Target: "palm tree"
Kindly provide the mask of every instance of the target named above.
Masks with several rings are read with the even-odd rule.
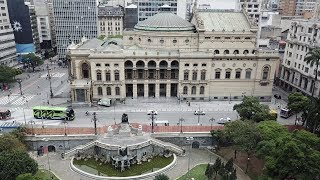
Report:
[[[314,81],[312,85],[312,96],[314,95],[315,85],[316,82],[318,78],[318,71],[320,63],[320,49],[313,49],[307,53],[305,58],[304,60],[306,63],[311,65],[312,67],[315,63],[316,67],[316,72]]]

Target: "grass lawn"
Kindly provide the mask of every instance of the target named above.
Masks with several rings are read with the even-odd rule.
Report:
[[[262,176],[262,172],[264,165],[264,161],[260,159],[259,159],[253,155],[250,158],[248,169],[248,176],[253,180],[258,180],[258,178],[261,174]],[[237,159],[233,162],[236,164],[244,171],[246,170],[247,162],[247,154],[244,152],[237,151]],[[227,160],[229,160],[231,157],[234,158],[234,149],[231,147],[223,147],[218,151],[214,153],[216,153],[221,156],[225,158]]]
[[[57,177],[47,170],[43,169],[39,169],[37,173],[36,172],[35,177],[37,177],[42,180],[52,180],[51,176],[52,178],[53,176],[53,180],[59,180]]]
[[[190,178],[194,178],[196,180],[207,180],[207,177],[205,176],[205,172],[207,165],[208,164],[202,164],[198,165],[191,169],[189,173],[190,173]],[[184,175],[177,179],[180,180],[186,180],[188,177],[188,173]]]
[[[74,165],[78,168],[92,174],[104,176],[114,176],[123,177],[139,175],[154,171],[164,167],[171,163],[173,160],[173,156],[172,156],[168,158],[157,156],[156,156],[149,162],[144,162],[143,161],[141,165],[135,164],[129,167],[131,168],[121,172],[120,173],[120,169],[116,169],[110,164],[109,163],[105,164],[95,160],[94,158],[88,159],[87,161],[74,159]]]

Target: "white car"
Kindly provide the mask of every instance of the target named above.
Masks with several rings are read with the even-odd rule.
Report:
[[[218,122],[218,124],[224,124],[228,122],[231,122],[231,118],[227,117],[228,118],[220,118]]]
[[[152,114],[157,115],[157,111],[153,110],[149,110],[147,113],[147,115],[151,115]]]
[[[205,112],[203,111],[196,110],[195,112],[194,110],[194,115],[205,115]]]

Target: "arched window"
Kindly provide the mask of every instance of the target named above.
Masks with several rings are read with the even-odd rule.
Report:
[[[245,55],[249,53],[249,51],[248,50],[244,50],[243,53],[244,55],[245,53]]]
[[[192,94],[196,94],[196,86],[192,86],[191,93]]]
[[[129,61],[129,60],[125,62],[125,67],[128,68],[132,68],[133,66],[133,65],[132,61]]]
[[[140,60],[140,61],[137,62],[136,65],[137,68],[144,68],[145,67],[145,63],[144,62]]]
[[[184,73],[184,80],[188,80],[189,78],[189,73],[190,72],[186,71]]]
[[[159,63],[159,67],[162,68],[167,69],[168,67],[168,63],[166,61],[162,61]]]
[[[85,78],[89,78],[89,65],[87,63],[83,63],[82,66],[82,77]]]
[[[111,95],[111,87],[107,87],[106,90],[107,95]]]
[[[188,88],[189,87],[185,86],[183,88],[183,94],[188,94]]]
[[[118,87],[115,88],[115,93],[116,95],[120,95],[120,88]]]
[[[120,79],[119,71],[115,71],[115,75],[114,73],[115,77],[115,81],[119,81]]]
[[[246,73],[245,78],[247,79],[251,79],[251,74],[252,70],[250,69],[246,69]]]
[[[97,89],[98,91],[98,95],[101,96],[103,95],[102,87],[98,87]]]
[[[132,40],[134,39],[131,37],[129,37],[130,42]]]
[[[269,76],[269,74],[270,68],[267,66],[266,65],[263,69],[262,76],[262,80],[268,80]]]
[[[192,78],[192,80],[197,80],[197,71],[193,71]]]
[[[229,54],[229,50],[225,50],[224,53],[225,54]]]
[[[97,71],[96,77],[97,75],[97,81],[101,81],[102,79],[101,71]]]
[[[201,80],[205,80],[206,78],[206,71],[201,71]]]
[[[215,50],[214,53],[215,54],[219,54],[219,50]]]
[[[205,88],[206,87],[202,86],[200,88],[200,94],[204,94]]]
[[[156,62],[152,60],[148,62],[148,67],[156,67]]]
[[[239,54],[239,50],[234,50],[233,54],[236,54],[234,55]]]
[[[110,72],[106,72],[106,81],[111,81],[111,76]]]

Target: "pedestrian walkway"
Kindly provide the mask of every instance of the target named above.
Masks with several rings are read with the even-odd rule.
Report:
[[[66,76],[66,73],[54,72],[52,73],[50,73],[51,78],[60,78],[64,76],[65,74]],[[42,78],[47,78],[48,77],[48,73],[46,73],[40,76]]]
[[[22,96],[19,94],[11,94],[10,96],[6,95],[8,96],[1,96],[0,99],[0,105],[5,105],[9,104],[14,105],[23,105],[29,101],[33,98],[34,98],[34,95],[22,95]]]

